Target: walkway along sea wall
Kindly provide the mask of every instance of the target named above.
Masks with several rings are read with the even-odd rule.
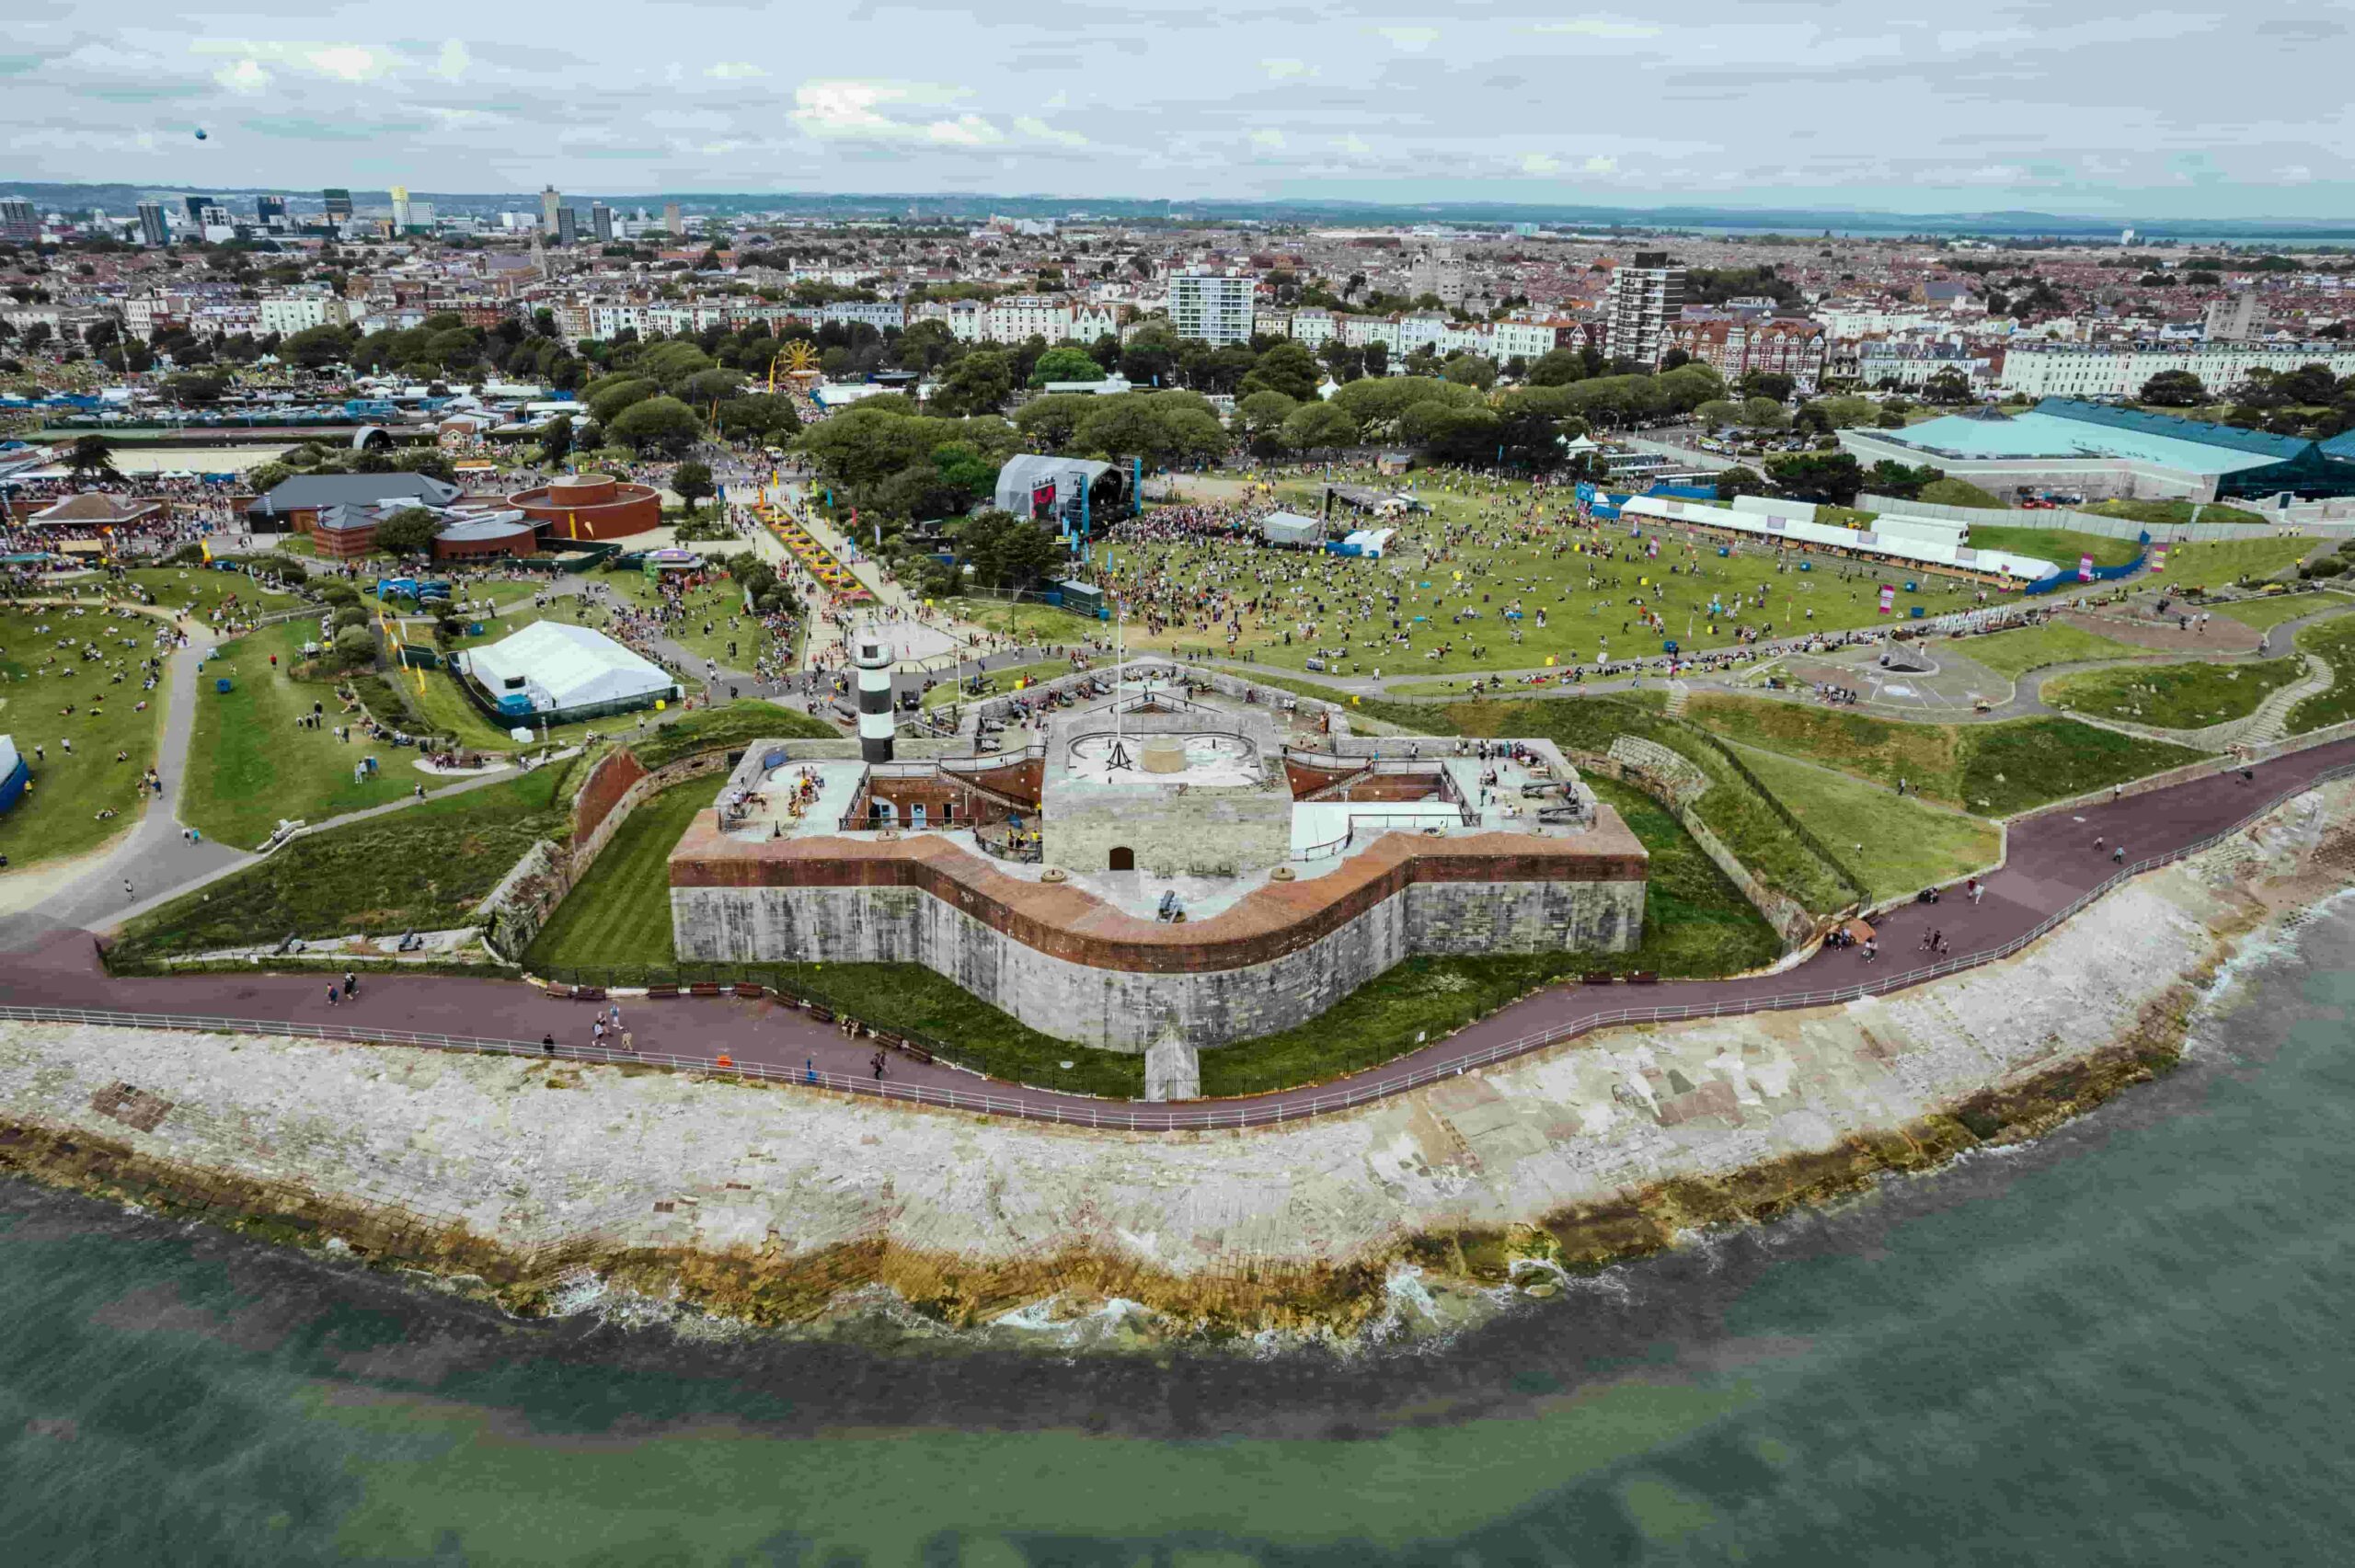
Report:
[[[1908,990],[1812,1010],[1609,1029],[1335,1115],[1247,1132],[1091,1133],[724,1077],[317,1041],[0,1022],[0,1169],[395,1267],[426,1267],[520,1311],[546,1311],[559,1285],[592,1282],[762,1322],[816,1323],[887,1288],[938,1322],[974,1325],[1051,1299],[1068,1316],[1127,1300],[1144,1332],[1350,1332],[1382,1321],[1397,1269],[1416,1266],[1442,1328],[1498,1310],[1508,1283],[1545,1294],[1569,1271],[1668,1247],[1706,1226],[1755,1220],[2041,1131],[2173,1064],[2208,976],[2250,935],[2344,885],[2350,786],[2338,783],[2300,796],[2200,856],[2129,882],[2018,956]]]

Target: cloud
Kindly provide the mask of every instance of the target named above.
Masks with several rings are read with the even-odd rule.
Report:
[[[252,58],[246,58],[213,73],[213,79],[224,88],[242,96],[258,95],[267,89],[270,81],[270,74]]]
[[[358,45],[312,46],[304,51],[303,58],[316,70],[348,82],[362,82],[378,74],[384,67],[375,51]]]
[[[1658,37],[1663,29],[1655,25],[1607,17],[1594,17],[1538,24],[1534,30],[1541,33],[1568,35],[1614,40],[1639,40]]]
[[[1076,132],[1057,129],[1034,116],[1016,116],[1013,121],[1014,130],[1019,134],[1035,140],[1070,147],[1084,147],[1090,144],[1086,137]]]
[[[939,144],[964,146],[994,145],[1005,140],[1004,133],[983,117],[969,113],[948,120],[933,121],[924,127],[923,133],[927,140]]]
[[[716,63],[706,68],[705,74],[712,78],[726,81],[756,79],[765,77],[768,74],[763,67],[753,63],[728,61]]]
[[[1353,132],[1335,139],[1333,144],[1338,150],[1354,156],[1363,156],[1373,154],[1373,147]]]
[[[1316,69],[1303,60],[1284,58],[1272,58],[1260,61],[1261,70],[1271,79],[1281,81],[1311,77],[1316,74]]]
[[[1286,139],[1281,132],[1271,128],[1262,128],[1253,132],[1249,139],[1252,144],[1264,150],[1273,151],[1281,150],[1286,144]]]
[[[1615,173],[1618,166],[1616,158],[1601,155],[1593,155],[1585,159],[1581,166],[1582,171],[1590,175],[1602,176]]]
[[[851,142],[924,142],[948,146],[977,146],[1003,141],[1005,136],[989,120],[969,111],[949,118],[900,117],[886,110],[904,106],[918,109],[947,108],[967,96],[965,90],[923,84],[855,79],[807,81],[796,89],[796,107],[789,117],[805,133],[822,140]]]
[[[432,68],[435,74],[450,81],[462,80],[473,63],[465,43],[456,39],[450,39],[443,43]]]
[[[1441,29],[1424,26],[1384,26],[1371,29],[1401,51],[1420,53],[1442,37]]]
[[[1517,164],[1523,174],[1539,177],[1548,177],[1558,173],[1561,166],[1558,159],[1550,155],[1535,152],[1522,154]]]

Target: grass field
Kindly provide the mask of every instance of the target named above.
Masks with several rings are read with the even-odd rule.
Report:
[[[79,853],[133,826],[142,805],[141,778],[155,761],[169,684],[143,692],[141,662],[155,654],[152,640],[165,624],[153,615],[42,606],[28,610],[0,609],[0,732],[11,733],[32,777],[26,794],[0,820],[0,850],[14,869]],[[101,650],[96,661],[85,661],[79,650],[93,643]]]
[[[411,765],[415,751],[373,745],[362,735],[350,744],[338,741],[330,727],[299,727],[295,719],[322,704],[327,727],[338,723],[340,706],[330,680],[294,680],[302,642],[316,635],[316,624],[306,620],[271,626],[224,646],[209,662],[199,692],[186,773],[179,785],[179,818],[222,843],[257,849],[282,818],[314,821],[400,798],[424,778]],[[381,771],[357,784],[351,772],[359,758],[376,754]],[[213,682],[224,677],[233,681],[230,692],[218,692]]]
[[[2171,546],[2164,578],[2171,585],[2219,587],[2243,581],[2260,582],[2279,576],[2318,548],[2315,539],[2292,537],[2288,538],[2204,542]]]
[[[2355,600],[2338,592],[2294,592],[2208,605],[2207,610],[2261,631],[2268,631],[2289,621],[2349,607]]]
[[[2245,664],[2223,665],[2201,662],[2138,665],[2131,668],[2080,672],[2046,682],[2041,694],[2051,705],[2094,716],[2165,728],[2191,729],[2247,716],[2273,692],[2300,679],[2304,672],[2302,659],[2281,658]]]
[[[276,940],[291,933],[309,937],[451,928],[467,923],[472,910],[536,840],[564,835],[568,825],[560,803],[572,779],[572,770],[559,763],[506,781],[295,841],[258,864],[139,917],[126,926],[117,951],[126,961]]]
[[[2322,658],[2332,667],[2336,679],[2332,688],[2299,702],[2289,715],[2289,730],[2299,734],[2355,719],[2355,617],[2341,617],[2303,628],[2295,636],[2298,649]]]
[[[1525,484],[1456,481],[1420,492],[1434,512],[1398,520],[1388,555],[1357,558],[1262,550],[1235,541],[1112,544],[1113,578],[1135,601],[1127,628],[1132,646],[1240,657],[1293,670],[1322,653],[1338,675],[1429,678],[1487,670],[1588,665],[1603,658],[1658,655],[1668,639],[1694,651],[1730,646],[1743,628],[1772,637],[1808,628],[1831,632],[1880,623],[1871,575],[1828,558],[1786,562],[1761,543],[1732,546],[1679,526],[1657,532],[1662,553],[1653,559],[1619,527],[1587,532],[1558,517],[1522,518],[1534,498],[1544,515],[1561,509],[1558,492],[1537,498]],[[1957,577],[1915,570],[1920,602],[1933,614],[1970,605],[1981,585]],[[1259,606],[1231,605],[1241,628],[1230,650],[1224,625],[1196,610],[1196,596],[1210,588]],[[1143,606],[1166,586],[1187,612],[1156,633],[1145,624]],[[1314,486],[1290,481],[1277,486],[1278,498],[1296,509],[1315,509]],[[1664,619],[1666,633],[1648,629],[1637,608]],[[1566,543],[1605,553],[1556,555]]]
[[[2074,572],[2081,556],[2090,554],[2097,567],[2122,566],[2133,560],[2142,548],[2136,541],[2054,528],[2051,529],[2008,524],[1971,524],[1968,532],[1971,548],[2014,553],[2052,561],[2065,572]]]
[[[1114,627],[1110,622],[1094,621],[1050,605],[1017,603],[983,598],[954,598],[942,602],[957,618],[987,632],[1013,639],[1017,645],[1052,647],[1093,645],[1113,638]],[[1132,622],[1129,629],[1132,645],[1142,627]]]
[[[1932,482],[1924,488],[1918,499],[1930,504],[1983,509],[2005,509],[2005,503],[1989,492],[1965,480],[1947,476]]]
[[[670,963],[675,957],[667,871],[668,855],[698,810],[710,807],[727,778],[718,775],[695,780],[662,792],[639,805],[605,846],[586,877],[572,888],[522,958],[533,974],[546,976],[557,967]]]
[[[666,628],[666,635],[695,656],[697,662],[693,673],[700,678],[702,659],[714,660],[723,668],[750,672],[773,644],[773,637],[758,621],[742,613],[742,590],[730,582],[706,585],[685,592],[682,603],[687,618]],[[663,601],[652,581],[639,572],[602,573],[594,579],[643,610],[656,607]],[[609,617],[592,609],[582,616],[582,624],[608,630]]]
[[[1971,637],[1952,645],[1956,651],[1998,673],[2016,678],[2030,670],[2057,664],[2135,656],[2147,650],[2070,625],[2051,624]]]
[[[1599,798],[1617,810],[1651,855],[1642,945],[1630,954],[1504,956],[1480,958],[1413,957],[1387,970],[1324,1015],[1294,1030],[1200,1053],[1204,1094],[1238,1095],[1320,1082],[1381,1063],[1415,1048],[1419,1036],[1439,1038],[1542,986],[1589,972],[1650,971],[1671,977],[1722,975],[1765,967],[1781,955],[1778,937],[1669,812],[1644,793],[1607,779],[1588,778]]]
[[[2205,523],[2266,524],[2269,521],[2259,513],[2221,503],[2195,503],[2183,500],[2113,499],[2090,503],[2072,509],[2100,515],[2119,517],[2154,526],[2179,526],[2196,521]]]
[[[1895,722],[1817,705],[1696,692],[1687,711],[1687,719],[1729,738],[1842,770],[1893,786],[1901,777],[1928,797],[1985,816],[2003,817],[2197,761],[2204,754],[2169,743],[2142,740],[2059,715],[1953,726]]]
[[[214,611],[234,601],[246,616],[264,614],[296,606],[300,601],[294,595],[266,591],[246,574],[196,567],[133,568],[123,574],[124,580],[138,585],[155,597],[158,606],[177,612],[185,610],[200,622],[209,622]]]
[[[1950,882],[1992,864],[2001,852],[2001,832],[1989,822],[1957,811],[1943,809],[1843,773],[1761,750],[1748,749],[1743,759],[1763,784],[1827,846],[1833,858],[1878,900],[1907,896],[1925,886]]]

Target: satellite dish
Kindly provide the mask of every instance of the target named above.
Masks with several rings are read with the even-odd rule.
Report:
[[[203,128],[198,128],[195,132],[195,136],[197,140],[203,141],[208,139],[208,133]]]

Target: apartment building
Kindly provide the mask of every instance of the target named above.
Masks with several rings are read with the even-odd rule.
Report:
[[[1671,330],[1669,347],[1685,352],[1693,361],[1707,365],[1730,384],[1750,372],[1790,375],[1798,391],[1813,392],[1820,384],[1826,360],[1827,334],[1818,323],[1789,318],[1760,319],[1750,315],[1717,315],[1697,318],[1687,315]]]
[[[322,326],[348,326],[352,316],[348,301],[325,293],[317,294],[287,295],[263,299],[257,305],[259,330],[283,336]]]
[[[1253,335],[1256,283],[1252,278],[1190,269],[1171,274],[1169,280],[1169,316],[1179,338],[1206,341],[1213,347],[1247,344]]]
[[[2246,343],[2012,344],[2006,353],[2000,380],[2002,389],[2033,398],[2057,396],[2093,400],[2132,399],[2150,378],[2163,372],[2189,372],[2211,392],[2226,395],[2245,382],[2252,371],[2289,372],[2312,363],[2325,364],[2336,377],[2355,376],[2355,347],[2343,342],[2322,341],[2300,344]]]
[[[1671,345],[1671,335],[1680,317],[1685,291],[1685,269],[1671,264],[1665,252],[1637,252],[1630,264],[1614,269],[1605,295],[1606,352],[1614,360],[1626,360],[1655,368]]]

